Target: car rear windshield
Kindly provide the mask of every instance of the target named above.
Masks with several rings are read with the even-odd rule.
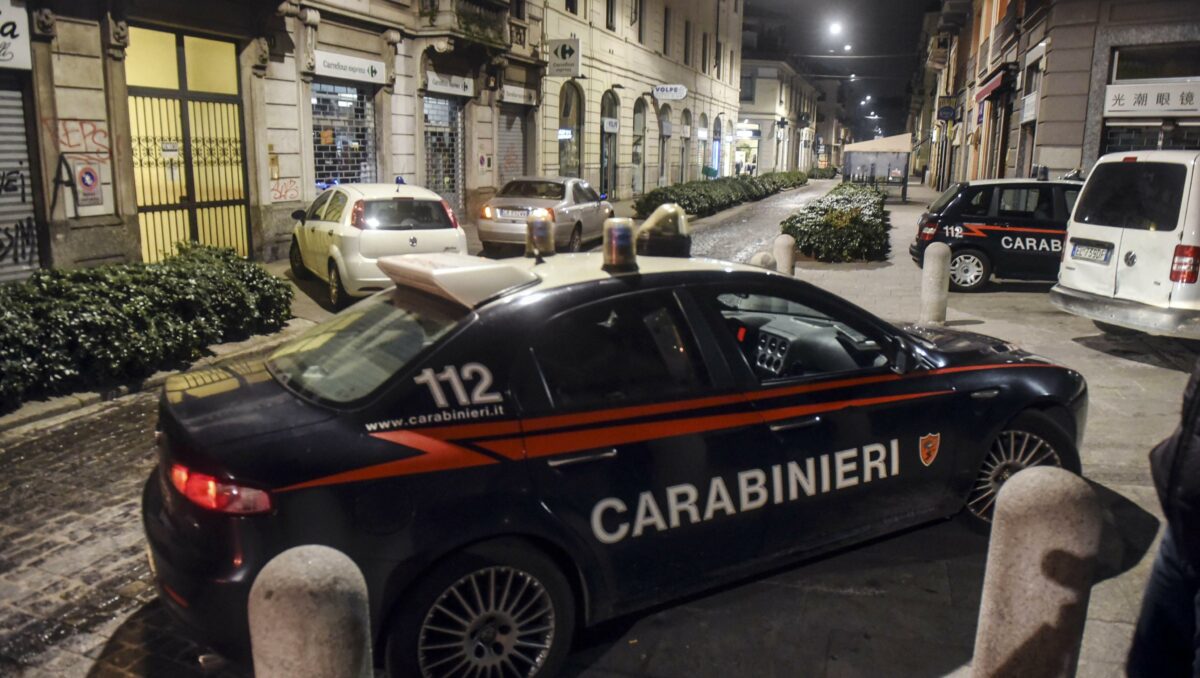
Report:
[[[951,186],[932,203],[931,203],[927,211],[931,214],[937,214],[941,213],[960,191],[962,184],[955,184]]]
[[[323,403],[341,405],[356,402],[372,394],[388,380],[406,367],[417,354],[437,341],[470,312],[466,308],[408,288],[397,288],[370,297],[308,331],[279,349],[268,360],[267,365],[272,375],[279,383],[300,395]]]
[[[1140,230],[1171,231],[1176,229],[1182,201],[1187,166],[1181,164],[1152,162],[1113,162],[1099,164],[1093,171],[1075,208],[1074,219],[1080,223]]]
[[[364,222],[367,228],[374,230],[424,230],[453,228],[453,225],[440,201],[396,198],[383,200],[367,200],[364,205]]]
[[[498,192],[498,197],[513,197],[560,200],[564,195],[564,187],[562,183],[547,181],[510,181]]]

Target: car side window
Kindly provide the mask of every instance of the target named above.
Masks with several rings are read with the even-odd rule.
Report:
[[[992,199],[993,188],[989,186],[980,188],[974,190],[967,200],[963,201],[962,206],[959,212],[959,216],[966,217],[984,217],[989,216]]]
[[[590,202],[594,202],[589,196],[587,191],[582,186],[579,182],[573,185],[573,199],[576,204],[585,204]]]
[[[736,344],[760,382],[801,377],[810,377],[883,367],[888,361],[881,346],[868,331],[847,320],[835,317],[797,301],[772,294],[724,291],[712,293],[707,299],[720,314],[730,339]]]
[[[537,330],[540,341],[534,343],[534,353],[555,408],[575,408],[603,405],[615,405],[691,396],[711,383],[695,342],[674,298],[665,294],[644,294],[601,301],[561,313]]]
[[[587,198],[588,202],[599,202],[601,199],[594,189],[587,183],[581,183],[577,186],[581,186]]]
[[[332,222],[340,222],[348,200],[347,195],[340,191],[336,191],[329,201],[323,213],[323,221]]]
[[[1066,207],[1066,218],[1069,219],[1080,193],[1080,189],[1076,188],[1068,188],[1063,190]]]
[[[323,193],[313,202],[308,211],[307,216],[308,221],[318,220],[321,218],[318,215],[323,213],[324,208],[334,191],[328,190]]]
[[[1002,217],[1047,220],[1053,219],[1053,205],[1052,190],[1048,187],[1006,187],[1001,189],[999,200],[998,216]]]

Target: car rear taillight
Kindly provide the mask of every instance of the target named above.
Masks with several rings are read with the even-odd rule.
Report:
[[[359,200],[354,203],[352,208],[350,220],[350,225],[360,230],[366,228],[365,219],[365,203],[363,200]]]
[[[454,228],[459,228],[460,226],[456,216],[452,208],[446,200],[442,200],[441,203],[445,211],[447,216],[451,222]]]
[[[490,220],[494,218],[494,211],[491,205],[485,205],[482,209],[481,214],[482,218]]]
[[[266,512],[271,509],[270,496],[266,491],[225,482],[213,476],[194,471],[181,464],[173,464],[170,469],[170,477],[172,485],[191,502],[203,508],[224,513],[237,514],[250,514]]]
[[[1197,283],[1200,273],[1200,247],[1188,245],[1176,245],[1170,272],[1170,281],[1191,284]]]
[[[920,222],[918,234],[919,240],[926,241],[932,241],[937,234],[938,226],[937,220],[933,218],[925,218]]]

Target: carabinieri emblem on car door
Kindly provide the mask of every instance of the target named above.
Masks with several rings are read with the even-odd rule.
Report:
[[[939,450],[941,437],[940,433],[930,433],[920,437],[919,442],[919,448],[921,461],[926,466],[930,466],[936,458]]]

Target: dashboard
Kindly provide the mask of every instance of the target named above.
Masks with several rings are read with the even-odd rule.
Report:
[[[787,314],[732,312],[726,311],[724,316],[738,338],[742,350],[751,366],[760,378],[766,379],[848,371],[886,364],[886,359],[875,341],[840,322],[827,318],[796,316]]]

